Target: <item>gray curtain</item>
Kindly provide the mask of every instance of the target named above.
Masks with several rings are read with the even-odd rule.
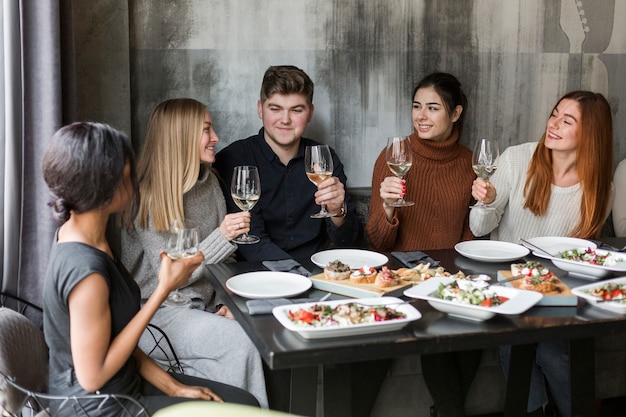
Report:
[[[55,228],[47,202],[49,195],[41,174],[41,163],[49,138],[63,123],[72,119],[72,114],[64,116],[62,70],[62,60],[66,65],[63,80],[72,80],[72,60],[71,25],[70,0],[2,0],[2,46],[1,67],[3,82],[1,93],[0,126],[4,134],[0,146],[0,168],[2,195],[2,264],[1,289],[41,306],[42,283]],[[71,110],[71,104],[64,107]]]

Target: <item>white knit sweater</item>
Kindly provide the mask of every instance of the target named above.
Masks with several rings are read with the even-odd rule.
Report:
[[[492,205],[496,210],[472,209],[470,215],[470,227],[475,236],[483,236],[489,233],[492,240],[497,240],[518,243],[520,238],[526,239],[541,236],[568,236],[579,221],[582,192],[580,183],[567,187],[559,187],[552,184],[550,200],[546,214],[542,216],[535,216],[530,210],[523,208],[524,202],[523,189],[529,164],[539,142],[532,142],[509,147],[501,154],[496,173],[492,176],[491,181],[497,192],[496,198]]]

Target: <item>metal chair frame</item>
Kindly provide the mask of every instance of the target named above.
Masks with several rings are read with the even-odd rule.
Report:
[[[61,400],[59,411],[70,404],[77,404],[87,414],[80,401],[99,400],[98,410],[111,401],[116,401],[128,416],[143,416],[150,417],[148,410],[138,401],[131,396],[120,394],[92,394],[80,396],[60,396],[29,390],[16,383],[15,378],[0,372],[0,378],[13,387],[27,396],[25,407],[37,412],[38,416],[45,415],[52,417],[46,405],[51,400]],[[166,357],[169,364],[167,371],[184,374],[184,370],[169,338],[162,329],[155,325],[149,324],[146,330],[150,333],[156,345],[148,355],[158,350]],[[29,318],[28,312],[35,311],[38,317],[43,314],[43,309],[35,304],[8,293],[0,292],[0,307],[8,307]],[[136,405],[138,412],[134,414],[123,401]],[[9,413],[5,410],[0,410],[13,417],[20,417],[24,410],[18,415]],[[164,348],[162,343],[166,344]]]

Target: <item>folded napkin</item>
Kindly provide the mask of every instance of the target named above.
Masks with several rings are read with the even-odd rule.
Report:
[[[412,268],[421,263],[423,264],[430,263],[431,267],[435,267],[439,266],[439,262],[434,260],[430,256],[425,253],[420,251],[416,251],[402,252],[395,251],[390,254],[401,262],[407,267]]]
[[[245,303],[248,309],[248,313],[252,315],[271,314],[273,308],[279,306],[290,304],[296,304],[319,301],[319,298],[302,298],[296,299],[278,298],[273,299],[257,299],[249,300]]]
[[[283,259],[285,260],[269,261],[263,261],[262,264],[270,270],[275,271],[290,272],[299,274],[308,277],[312,275],[310,271],[309,271],[296,261],[293,259]]]

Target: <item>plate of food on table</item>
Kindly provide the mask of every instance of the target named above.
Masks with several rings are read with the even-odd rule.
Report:
[[[556,267],[567,272],[571,275],[579,278],[596,280],[607,277],[616,273],[626,273],[626,254],[619,252],[604,250],[588,246],[581,247],[571,247],[555,253],[551,256],[539,251],[535,251],[534,254],[539,257],[550,259],[554,265]]]
[[[502,270],[498,271],[498,280],[511,280],[505,284],[516,289],[535,291],[541,293],[544,297],[536,304],[544,306],[573,306],[577,305],[578,301],[577,297],[565,283],[559,279],[555,273],[538,261],[529,261],[521,263],[515,263],[511,264],[510,270]]]
[[[410,322],[421,318],[421,314],[412,304],[395,297],[377,297],[369,298],[349,299],[286,305],[275,307],[272,312],[274,316],[286,329],[296,332],[305,338],[310,339],[387,332],[399,330]]]
[[[403,291],[406,296],[425,300],[434,308],[451,316],[469,320],[480,321],[488,320],[497,314],[510,315],[517,315],[526,311],[539,302],[544,296],[539,292],[520,290],[516,288],[505,286],[489,285],[488,281],[480,281],[447,277],[436,277],[426,281],[422,284]]]
[[[415,285],[437,276],[453,276],[464,278],[463,272],[459,271],[455,274],[448,273],[443,267],[431,267],[430,263],[424,264],[419,264],[412,268],[401,268],[393,270],[385,266],[378,268],[365,264],[360,265],[354,268],[342,259],[334,259],[325,264],[323,273],[309,277],[314,288],[352,297],[372,297],[388,295],[409,286]]]
[[[622,314],[626,314],[626,277],[619,277],[577,287],[573,288],[572,291],[575,295],[584,299],[592,306],[617,313]]]

